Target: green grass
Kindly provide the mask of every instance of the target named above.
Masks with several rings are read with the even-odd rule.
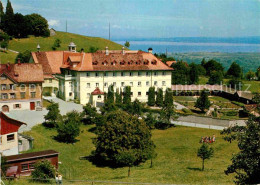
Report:
[[[173,96],[174,101],[180,102],[183,101],[196,101],[197,99],[192,96]]]
[[[90,47],[92,46],[101,49],[105,49],[106,45],[107,46],[111,49],[115,49],[117,50],[122,48],[122,46],[118,44],[108,40],[102,38],[94,37],[89,37],[81,35],[69,33],[61,32],[56,32],[56,35],[52,37],[46,37],[48,38],[30,36],[29,38],[19,39],[14,39],[9,42],[9,49],[21,52],[26,51],[24,50],[36,51],[37,44],[40,44],[41,48],[41,51],[48,51],[52,50],[52,46],[56,38],[61,40],[61,47],[56,49],[59,50],[68,50],[68,46],[71,41],[73,41],[77,46],[77,50],[80,51],[82,47],[87,52],[88,52]],[[10,58],[6,58],[9,56],[7,56],[2,59],[5,63],[8,59],[10,62],[14,62],[14,57]],[[2,53],[1,56],[2,58]]]
[[[14,63],[15,59],[18,54],[13,52],[7,51],[7,53],[1,52],[0,53],[0,64],[5,64],[9,62],[12,63]]]
[[[45,100],[43,100],[43,107],[45,107],[45,108],[49,106],[51,103],[49,101]]]
[[[214,130],[186,127],[177,127],[166,130],[155,130],[152,132],[153,136],[152,138],[156,145],[156,151],[158,155],[154,160],[154,164],[153,168],[150,168],[150,160],[144,163],[132,168],[130,178],[127,177],[127,168],[120,168],[112,169],[108,167],[98,167],[87,160],[80,160],[79,156],[88,156],[95,148],[91,141],[95,136],[95,134],[87,131],[94,126],[81,126],[81,133],[77,140],[79,140],[75,145],[60,143],[54,140],[52,137],[56,135],[56,131],[47,129],[40,125],[34,127],[31,131],[26,132],[34,138],[34,149],[31,151],[37,151],[49,149],[53,149],[60,152],[59,159],[62,163],[59,167],[65,179],[68,178],[68,172],[71,172],[70,179],[85,179],[104,180],[124,182],[142,182],[165,183],[188,184],[233,184],[232,180],[233,176],[225,176],[224,171],[231,162],[230,160],[233,153],[237,153],[238,150],[235,142],[231,144],[223,140],[218,131]],[[206,161],[205,166],[205,171],[201,171],[201,160],[197,156],[197,150],[200,146],[199,141],[202,136],[211,136],[216,133],[217,142],[211,145],[215,151],[215,156],[211,159]],[[26,184],[27,181],[17,181],[16,184]]]

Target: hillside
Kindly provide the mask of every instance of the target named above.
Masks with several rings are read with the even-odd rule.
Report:
[[[41,37],[31,37],[23,39],[14,39],[9,42],[9,49],[12,50],[20,52],[26,51],[24,50],[36,51],[37,44],[40,44],[41,48],[41,51],[47,51],[52,50],[52,46],[56,38],[61,40],[61,47],[56,49],[59,50],[67,50],[68,43],[69,44],[72,40],[77,46],[77,50],[81,50],[82,47],[87,52],[91,46],[101,49],[105,49],[106,45],[107,46],[111,49],[121,49],[122,46],[118,44],[108,40],[102,38],[94,37],[89,37],[81,35],[69,33],[61,32],[56,32],[56,35],[52,37],[45,38]],[[17,54],[9,51],[6,53],[0,52],[0,55],[1,63],[6,63],[8,62],[13,63],[15,58]]]
[[[221,63],[225,69],[226,70],[228,69],[233,61],[237,62],[243,69],[244,74],[245,73],[250,70],[255,71],[259,67],[260,63],[260,53],[253,53],[255,52],[249,53],[227,53],[209,52],[195,52],[191,53],[175,53],[169,54],[177,60],[181,60],[186,61],[189,63],[193,62],[197,63],[201,63],[202,59],[205,58],[206,60],[213,59]]]

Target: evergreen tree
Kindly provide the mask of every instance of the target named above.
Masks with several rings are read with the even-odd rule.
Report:
[[[158,88],[157,91],[156,101],[156,105],[159,107],[162,107],[163,105],[163,92],[162,88]]]
[[[150,87],[148,91],[148,100],[147,104],[150,106],[154,106],[155,104],[155,87]]]
[[[201,93],[200,97],[198,98],[196,102],[195,107],[198,108],[203,112],[210,107],[210,102],[208,98],[208,94],[206,90],[204,89]]]
[[[3,8],[4,10],[2,2],[0,0],[0,29],[3,29],[3,23],[4,19],[3,21],[4,16],[4,12]]]
[[[115,101],[116,105],[121,105],[122,103],[122,95],[120,91],[119,93],[119,88],[117,88],[115,96],[116,100]]]
[[[240,79],[242,76],[242,70],[240,66],[240,65],[235,62],[233,62],[227,72],[227,75],[232,77]]]
[[[115,99],[114,98],[114,89],[113,85],[110,85],[108,89],[108,91],[106,103],[113,104]]]
[[[123,103],[124,105],[128,105],[131,104],[131,87],[130,86],[126,86],[125,89],[123,96]]]
[[[201,158],[202,160],[202,172],[204,169],[204,162],[206,159],[210,159],[213,155],[214,151],[213,148],[209,148],[207,144],[203,143],[199,149],[198,148],[197,156]]]
[[[166,90],[164,102],[164,106],[172,106],[173,104],[173,93],[171,89],[169,88],[166,89]]]
[[[197,84],[199,80],[199,74],[197,65],[193,62],[189,65],[190,69],[190,76],[189,74],[190,78],[190,83],[193,84]]]
[[[143,107],[141,103],[138,99],[135,99],[133,103],[132,104],[132,114],[137,116],[140,117],[142,115],[143,111]]]
[[[10,0],[7,1],[5,16],[4,14],[4,26],[3,24],[4,28],[3,26],[5,32],[9,35],[14,35],[13,33],[15,30],[15,25],[14,14],[12,6]]]

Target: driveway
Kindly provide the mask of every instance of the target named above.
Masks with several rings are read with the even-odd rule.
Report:
[[[27,126],[24,125],[20,127],[19,131],[17,132],[22,133],[20,132],[31,130],[32,127],[38,124],[40,124],[44,122],[44,115],[46,115],[48,111],[47,111],[44,107],[42,111],[21,110],[16,110],[10,111],[7,115],[12,118],[23,122],[27,124]],[[60,113],[63,115],[64,115],[68,112],[75,110],[79,112],[82,112],[83,110],[83,105],[72,103],[74,102],[66,102],[60,99],[52,97],[46,97],[48,98],[43,98],[49,101],[51,101],[51,100],[59,104]]]

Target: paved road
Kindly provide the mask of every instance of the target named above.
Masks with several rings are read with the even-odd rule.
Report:
[[[46,115],[48,111],[45,108],[41,111],[22,110],[14,110],[9,112],[11,113],[8,113],[8,116],[15,119],[23,122],[27,124],[27,126],[24,125],[20,127],[19,132],[22,133],[20,132],[31,130],[32,127],[43,122],[44,122],[44,115]],[[61,99],[48,97],[49,98],[44,98],[59,103],[59,106],[61,114],[64,115],[68,112],[75,110],[81,112],[83,111],[83,106],[72,102],[66,102],[62,100]]]

